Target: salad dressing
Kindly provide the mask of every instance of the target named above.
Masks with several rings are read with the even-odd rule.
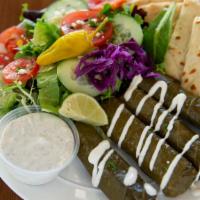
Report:
[[[58,168],[64,165],[67,160],[71,158],[74,148],[75,143],[72,131],[66,122],[53,115],[45,113],[31,113],[15,119],[8,123],[3,131],[2,136],[0,143],[1,151],[3,156],[15,165],[21,168],[32,171],[45,171]]]

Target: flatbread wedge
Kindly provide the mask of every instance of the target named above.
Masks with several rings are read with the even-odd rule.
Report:
[[[191,35],[192,25],[194,18],[200,14],[200,3],[196,0],[184,0],[184,1],[180,15],[178,19],[173,33],[171,39],[167,53],[165,59],[165,65],[166,73],[174,78],[178,80],[180,80],[182,75],[183,69],[185,65],[185,58],[188,48],[189,41]]]
[[[188,91],[195,95],[200,96],[200,16],[199,16],[194,19],[193,24],[192,32],[190,41],[189,48],[188,52],[186,56],[186,60],[182,78],[182,87]]]

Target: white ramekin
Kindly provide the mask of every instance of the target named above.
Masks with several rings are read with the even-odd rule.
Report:
[[[39,171],[39,172],[27,170],[17,166],[7,159],[5,155],[0,151],[0,158],[4,164],[8,172],[18,180],[26,184],[33,185],[40,185],[45,184],[55,179],[63,169],[67,167],[77,155],[80,143],[79,136],[78,132],[74,124],[71,120],[67,119],[63,119],[69,126],[71,129],[74,137],[74,141],[75,143],[73,152],[70,158],[61,166],[57,168],[51,170],[45,171]],[[9,122],[22,116],[27,114],[32,113],[42,112],[39,107],[35,106],[28,106],[26,107],[22,107],[14,110],[5,115],[0,121],[0,139],[1,137],[4,129]]]

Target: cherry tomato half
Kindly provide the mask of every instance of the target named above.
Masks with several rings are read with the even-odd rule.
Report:
[[[82,29],[89,31],[91,31],[95,30],[96,27],[94,27],[90,26],[89,21],[90,20],[95,20],[95,23],[99,23],[102,21],[99,17],[99,11],[95,10],[92,10],[88,11],[79,11],[73,12],[65,16],[62,22],[62,24],[61,28],[64,34],[66,34],[70,32]],[[96,36],[93,41],[94,45],[95,46],[99,47],[105,45],[112,37],[113,32],[113,28],[112,23],[107,23],[103,31]]]
[[[88,3],[89,8],[92,9],[97,10],[101,10],[104,6],[106,4],[110,4],[113,10],[114,8],[114,10],[121,7],[123,3],[124,4],[126,1],[127,0],[89,0]]]
[[[12,55],[14,54],[2,52],[2,54],[0,51],[0,69],[4,68],[4,67],[10,63],[12,61],[14,56]]]
[[[30,79],[34,77],[38,74],[39,68],[39,67],[36,63],[34,59],[18,59],[8,64],[2,71],[3,80],[5,83],[6,84],[11,84],[16,81],[20,81],[23,83],[25,83]]]
[[[0,34],[0,43],[4,45],[8,52],[11,53],[15,54],[17,52],[17,48],[22,45],[26,43],[27,43],[27,41],[25,37],[25,33],[24,29],[20,28],[16,26],[14,26],[7,29],[1,33]]]

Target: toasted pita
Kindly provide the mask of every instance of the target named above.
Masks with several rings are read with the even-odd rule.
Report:
[[[165,63],[166,73],[176,79],[180,80],[185,64],[185,58],[188,48],[188,44],[190,39],[192,27],[192,25],[194,18],[200,14],[200,3],[197,2],[199,1],[193,0],[185,0],[182,7],[180,14],[175,27],[170,41],[169,46],[165,59]]]
[[[195,18],[193,24],[191,37],[189,45],[189,49],[187,54],[186,57],[186,62],[182,78],[182,87],[194,94],[200,96],[200,16],[199,16]]]
[[[151,22],[154,18],[155,19],[158,14],[164,9],[169,7],[170,6],[172,2],[168,1],[168,2],[152,3],[147,4],[139,6],[138,7],[139,9],[143,9],[147,14],[145,18],[146,23],[147,22]],[[177,19],[180,13],[181,7],[182,7],[182,3],[177,3],[176,11],[175,15],[175,19]]]
[[[183,0],[170,0],[172,1],[168,0],[131,0],[128,2],[135,3],[133,4],[140,6],[138,5],[142,5],[151,3],[155,3],[170,2],[183,2]]]

